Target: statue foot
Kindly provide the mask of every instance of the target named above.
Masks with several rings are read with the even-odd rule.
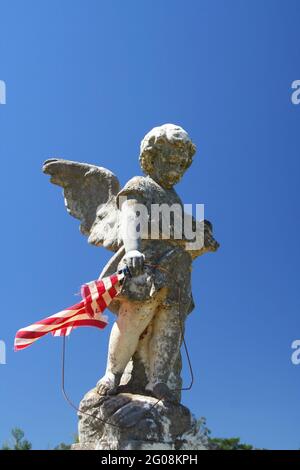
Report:
[[[120,374],[107,373],[98,382],[96,386],[96,390],[98,394],[103,396],[108,395],[113,395],[117,394],[117,390],[122,376],[121,372]]]
[[[152,395],[158,399],[164,400],[175,403],[179,403],[175,396],[170,389],[165,383],[158,383],[156,384],[155,384],[152,390]]]

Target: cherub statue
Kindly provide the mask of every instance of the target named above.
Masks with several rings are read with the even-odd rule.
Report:
[[[111,330],[106,372],[97,385],[98,392],[104,395],[127,391],[151,395],[158,398],[180,399],[181,377],[181,361],[180,348],[183,337],[184,321],[194,307],[191,289],[191,268],[193,259],[209,251],[214,251],[219,247],[212,235],[212,225],[207,221],[196,221],[192,216],[192,223],[195,230],[202,234],[202,242],[194,249],[187,249],[187,239],[181,226],[178,234],[178,219],[182,221],[183,205],[174,188],[191,164],[196,149],[186,131],[177,125],[165,124],[150,131],[141,142],[140,153],[140,165],[146,176],[137,176],[129,180],[121,190],[117,176],[107,169],[89,164],[57,159],[46,160],[43,171],[51,176],[51,182],[63,187],[66,206],[69,213],[81,221],[80,231],[88,237],[89,243],[107,248],[115,253],[102,271],[100,278],[109,275],[127,265],[132,277],[127,277],[120,294],[111,302],[109,309],[118,316]],[[168,221],[169,235],[164,232],[161,212],[153,214],[152,207],[179,207],[182,213]],[[141,217],[141,208],[147,209]]]

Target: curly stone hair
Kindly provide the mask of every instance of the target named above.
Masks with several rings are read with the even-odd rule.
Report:
[[[172,124],[166,124],[154,128],[149,132],[145,136],[141,142],[139,159],[141,167],[146,174],[151,174],[154,159],[163,152],[163,143],[171,143],[176,146],[181,147],[185,146],[187,150],[189,157],[187,161],[186,168],[190,166],[192,162],[192,159],[196,151],[196,147],[189,137],[186,131],[180,126]]]

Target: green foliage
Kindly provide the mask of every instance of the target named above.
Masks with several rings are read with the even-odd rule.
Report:
[[[66,444],[62,442],[57,446],[53,448],[55,449],[52,450],[71,450],[71,444]]]
[[[253,446],[251,445],[240,443],[240,438],[209,438],[209,442],[211,449],[216,450],[253,450]]]
[[[248,444],[241,443],[239,438],[214,438],[210,437],[211,431],[207,428],[206,423],[206,419],[202,417],[198,421],[198,429],[207,440],[211,450],[253,450],[253,446]],[[3,443],[1,450],[31,450],[32,444],[28,440],[24,438],[25,434],[24,431],[19,428],[14,428],[11,432],[11,443]],[[62,442],[52,450],[71,450],[71,444],[67,444]],[[74,434],[74,443],[78,442],[78,436]]]
[[[244,444],[240,442],[240,438],[211,438],[211,430],[207,427],[206,422],[206,418],[202,417],[198,421],[198,428],[202,435],[207,439],[209,446],[210,450],[253,450],[253,446],[248,444]]]
[[[4,443],[1,449],[2,450],[31,450],[32,446],[32,445],[28,440],[23,437],[25,436],[24,431],[23,431],[19,428],[13,428],[11,432],[12,437],[11,440],[12,441],[11,445],[7,443]]]
[[[209,437],[211,433],[210,429],[207,427],[206,423],[206,419],[205,417],[201,417],[201,418],[197,420],[198,431],[206,438],[209,439]]]
[[[62,442],[60,444],[56,446],[53,450],[71,450],[71,445],[73,444],[66,444]],[[79,442],[79,438],[77,434],[75,434],[74,433],[73,438],[74,443],[78,443]]]
[[[10,442],[5,442],[0,449],[1,450],[32,450],[32,444],[28,440],[24,438],[25,434],[24,431],[19,428],[13,428],[11,431],[11,435]],[[52,450],[71,450],[71,444],[67,444],[62,442]],[[78,443],[79,439],[77,434],[74,434],[73,439],[74,439],[74,443]]]

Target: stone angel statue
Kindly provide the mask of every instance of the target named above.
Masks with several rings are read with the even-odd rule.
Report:
[[[150,131],[141,142],[140,164],[145,176],[135,176],[121,188],[117,177],[110,170],[94,165],[53,158],[44,163],[43,172],[51,176],[51,182],[62,187],[68,213],[80,220],[80,231],[88,237],[88,242],[97,246],[103,246],[114,253],[102,272],[100,278],[107,276],[127,265],[132,277],[127,277],[120,293],[108,307],[117,316],[110,337],[106,371],[97,384],[99,394],[110,395],[123,391],[180,401],[181,377],[181,344],[183,339],[185,319],[194,307],[191,289],[191,267],[193,259],[207,252],[217,250],[219,244],[213,239],[211,223],[205,220],[198,221],[184,212],[184,206],[174,188],[191,164],[196,150],[186,131],[177,125],[165,124]],[[182,227],[182,219],[191,221],[193,237],[198,237],[198,243],[191,244]],[[168,215],[172,215],[165,224]]]

